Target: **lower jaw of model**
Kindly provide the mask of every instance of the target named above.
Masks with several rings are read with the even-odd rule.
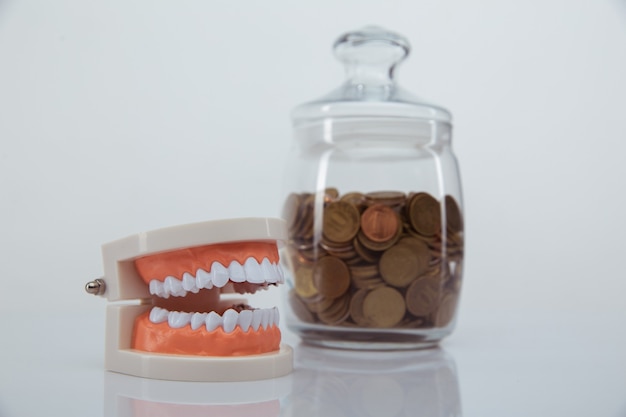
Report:
[[[245,300],[225,299],[222,294],[250,294],[284,282],[284,276],[280,266],[276,242],[240,242],[209,245],[166,252],[135,259],[135,267],[153,296],[153,308],[135,319],[132,348],[143,351],[170,354],[213,356],[236,356],[269,353],[280,349],[279,317],[277,308],[256,309],[248,305]]]

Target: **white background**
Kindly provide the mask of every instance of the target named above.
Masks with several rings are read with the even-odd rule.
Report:
[[[16,415],[38,415],[47,410],[64,410],[64,415],[88,415],[92,406],[101,409],[101,372],[103,325],[104,301],[84,294],[83,283],[102,274],[100,244],[132,234],[161,227],[223,217],[279,215],[282,203],[284,166],[291,143],[290,110],[294,105],[319,97],[343,82],[343,70],[331,53],[331,44],[340,33],[374,23],[408,36],[414,51],[397,72],[401,85],[418,95],[449,108],[454,116],[454,149],[461,163],[467,218],[466,278],[458,331],[446,342],[459,363],[465,415],[599,415],[600,403],[611,416],[626,411],[623,349],[626,314],[626,278],[624,263],[626,151],[626,0],[438,1],[178,1],[0,0],[0,325],[14,343],[1,348],[22,358],[5,357],[1,404]],[[65,313],[75,318],[58,328],[69,329],[76,322],[84,326],[55,339],[53,330]],[[75,392],[82,402],[72,413],[66,392]],[[30,402],[30,389],[51,394]],[[45,339],[53,342],[49,350],[38,348]],[[57,379],[71,382],[70,388],[55,385]],[[58,377],[71,368],[73,378]],[[280,291],[270,294],[278,304]]]
[[[623,193],[626,170],[626,2],[622,1],[369,1],[264,2],[146,1],[4,1],[0,2],[0,289],[0,311],[21,311],[44,308],[75,310],[103,308],[101,304],[83,293],[84,282],[101,274],[100,244],[153,228],[223,217],[280,215],[285,160],[291,143],[289,113],[293,106],[323,95],[343,81],[343,70],[331,53],[331,44],[340,33],[374,23],[405,34],[413,44],[412,56],[397,70],[400,83],[414,93],[450,108],[455,118],[454,147],[461,164],[465,195],[468,239],[464,310],[544,309],[624,311],[626,285],[622,249],[626,225]]]

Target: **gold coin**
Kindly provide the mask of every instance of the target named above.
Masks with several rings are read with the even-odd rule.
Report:
[[[366,237],[372,241],[379,243],[382,242],[386,242],[392,239],[396,236],[398,229],[401,225],[399,217],[390,207],[382,204],[374,204],[366,209],[361,216],[361,228]]]
[[[418,193],[412,197],[409,203],[409,219],[412,226],[417,233],[427,236],[431,236],[440,231],[441,219],[441,211],[439,202],[430,195],[426,193]]]
[[[319,293],[325,297],[332,298],[336,298],[342,295],[348,290],[350,283],[350,273],[346,264],[341,260],[335,257],[329,256],[325,256],[319,260],[315,266],[313,274],[313,282]]]
[[[328,241],[338,243],[344,243],[349,242],[355,237],[359,230],[360,226],[360,216],[359,212],[354,205],[343,201],[337,201],[328,204],[324,209],[323,228],[322,234]]]
[[[406,293],[406,305],[409,312],[416,316],[425,316],[435,311],[439,303],[439,299],[441,291],[441,281],[434,277],[425,276],[427,277],[421,277],[412,283],[409,287]]]
[[[397,325],[404,318],[406,308],[404,298],[400,292],[390,287],[380,287],[369,292],[365,297],[363,301],[363,315],[367,321],[371,323],[373,327],[377,327],[388,328]]]
[[[428,265],[427,260],[425,261],[421,251],[418,252],[411,244],[399,243],[382,254],[379,263],[379,268],[382,278],[389,284],[395,287],[403,288],[407,286],[421,275],[428,270]]]
[[[455,233],[459,232],[463,230],[463,220],[460,208],[458,204],[452,196],[448,195],[445,198],[445,205],[447,228]]]
[[[295,291],[300,297],[305,298],[311,298],[317,295],[318,291],[313,282],[313,268],[305,266],[301,266],[296,269],[295,274]]]

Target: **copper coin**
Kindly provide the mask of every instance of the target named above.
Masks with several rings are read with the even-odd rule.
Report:
[[[381,257],[379,263],[379,268],[382,278],[389,284],[393,286],[402,288],[407,286],[421,275],[425,273],[428,269],[428,264],[416,249],[410,245],[399,243],[385,252]]]
[[[405,194],[401,192],[395,191],[378,191],[376,192],[371,192],[366,194],[365,197],[368,202],[372,204],[378,203],[383,204],[390,206],[396,206],[404,203],[406,198]]]
[[[399,217],[389,206],[379,204],[375,204],[366,209],[361,216],[361,229],[368,239],[378,243],[388,241],[394,237],[397,233],[398,229],[401,225]]]
[[[375,242],[370,239],[366,236],[362,230],[357,234],[357,237],[362,246],[372,251],[376,252],[380,252],[388,249],[393,246],[401,235],[401,228],[394,238],[384,242]]]
[[[332,188],[326,188],[325,191],[324,196],[324,200],[325,202],[329,202],[333,201],[338,198],[339,194],[339,191],[335,188],[330,187]]]
[[[334,299],[319,297],[317,297],[313,300],[303,300],[308,310],[314,313],[318,313],[327,309],[334,303]]]
[[[363,315],[367,321],[372,323],[372,327],[377,327],[388,328],[397,325],[404,318],[406,308],[404,298],[400,292],[390,287],[380,287],[369,292],[365,297],[363,301]]]
[[[358,208],[360,206],[365,202],[365,198],[364,194],[356,192],[353,192],[345,194],[344,195],[340,197],[340,200],[354,205]]]
[[[436,314],[435,321],[435,325],[438,327],[443,327],[449,324],[453,320],[456,310],[457,305],[458,297],[453,294],[449,293],[444,296],[438,309]]]
[[[438,307],[441,290],[441,281],[437,278],[425,276],[427,277],[421,277],[412,283],[409,287],[406,294],[406,305],[409,312],[416,316],[425,316],[435,311]]]
[[[294,314],[301,320],[307,322],[314,322],[314,316],[309,310],[301,299],[292,291],[289,294],[288,300],[291,308]]]
[[[347,293],[343,296],[333,300],[332,304],[325,309],[319,312],[318,316],[320,320],[327,324],[334,325],[340,324],[348,318],[350,313],[350,297]]]
[[[295,282],[295,291],[300,297],[305,298],[311,298],[317,295],[318,291],[314,284],[313,279],[313,268],[305,266],[301,266],[296,269],[294,278]]]
[[[325,256],[319,260],[315,266],[313,274],[313,281],[315,286],[321,295],[328,298],[336,298],[344,294],[348,289],[350,285],[350,273],[346,264],[341,260],[335,257],[329,256]]]
[[[360,214],[354,205],[343,201],[337,201],[328,204],[324,209],[323,228],[322,232],[324,237],[329,241],[337,243],[344,243],[349,242],[355,237],[359,230],[360,226]]]
[[[441,211],[439,202],[430,195],[426,193],[418,193],[412,197],[409,203],[408,212],[410,222],[415,231],[426,236],[431,236],[435,234],[440,230],[441,222]]]
[[[369,320],[367,320],[363,312],[363,302],[369,291],[365,289],[361,289],[354,293],[351,300],[350,305],[350,315],[353,321],[357,324],[361,326],[367,327],[371,324]]]
[[[359,257],[364,261],[368,263],[374,263],[378,261],[379,253],[370,250],[364,247],[360,241],[357,236],[353,241],[353,246]]]
[[[457,233],[463,230],[463,220],[460,208],[458,204],[452,196],[448,195],[445,198],[445,206],[447,227],[453,232]]]

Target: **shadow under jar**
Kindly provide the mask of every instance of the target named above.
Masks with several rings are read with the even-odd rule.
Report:
[[[447,110],[427,103],[401,89],[394,80],[395,67],[409,54],[410,46],[404,37],[377,27],[368,27],[341,36],[334,45],[335,56],[346,66],[347,81],[326,97],[297,107],[293,113],[295,143],[287,169],[287,190],[283,213],[289,228],[289,241],[281,256],[288,266],[288,293],[287,326],[308,343],[333,347],[361,349],[409,349],[435,345],[453,330],[461,288],[464,241],[462,199],[458,166],[451,148],[451,115]]]

